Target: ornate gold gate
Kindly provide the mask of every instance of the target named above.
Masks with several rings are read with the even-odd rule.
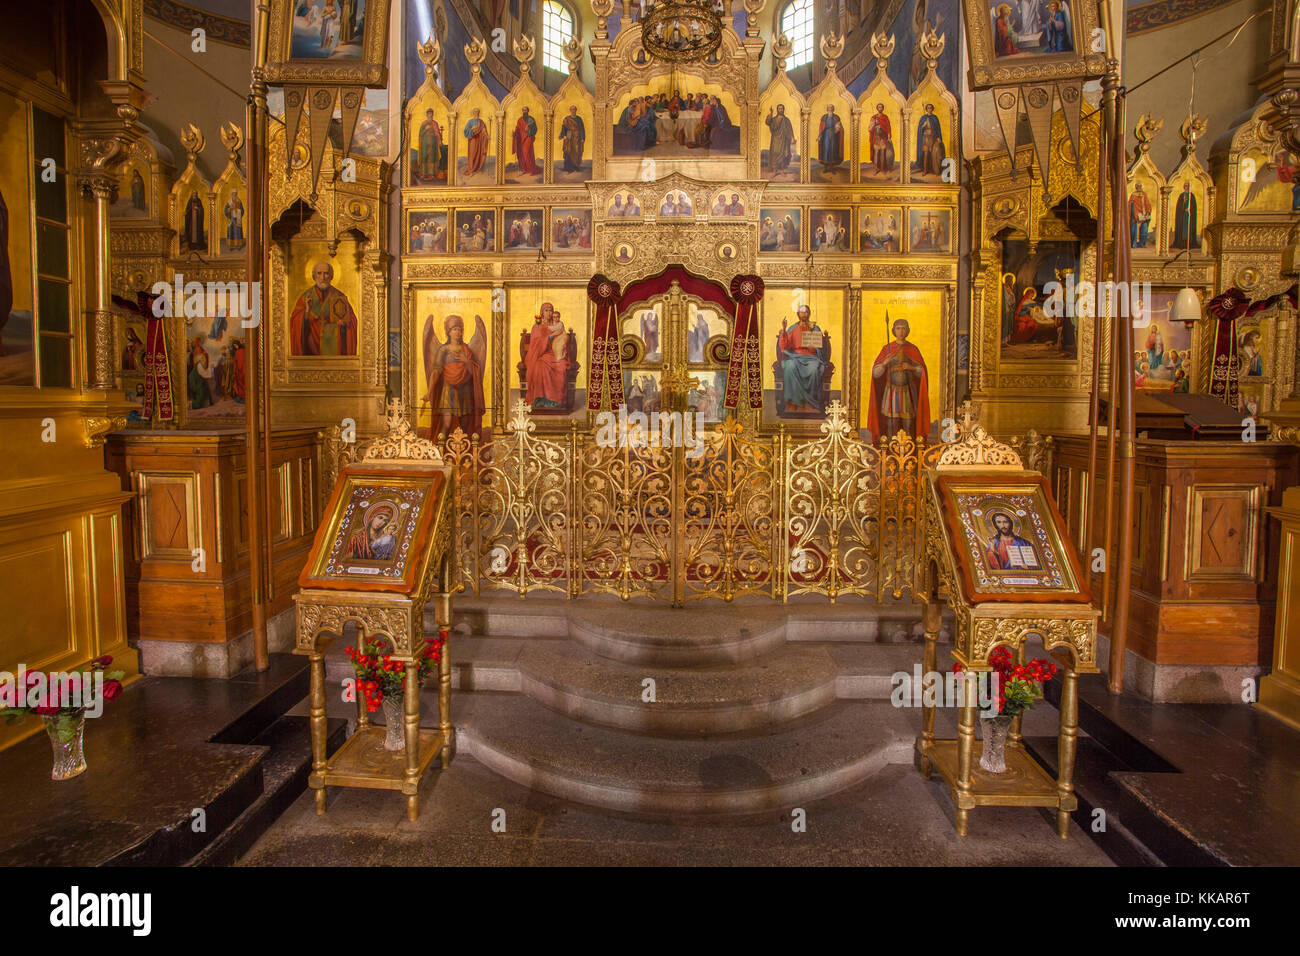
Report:
[[[574,427],[562,437],[539,437],[524,405],[518,402],[504,436],[484,445],[457,432],[444,445],[447,460],[456,466],[459,576],[463,589],[478,594],[499,590],[560,594],[613,593],[626,600],[639,595],[679,604],[694,600],[762,594],[783,601],[794,595],[821,594],[833,602],[846,593],[880,601],[913,594],[923,533],[923,475],[942,450],[900,434],[875,446],[853,435],[845,410],[835,402],[817,440],[792,440],[784,431],[756,436],[734,421],[703,434],[699,450],[601,442]]]

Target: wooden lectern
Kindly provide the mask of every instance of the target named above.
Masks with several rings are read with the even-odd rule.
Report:
[[[941,616],[941,587],[954,614],[957,636],[952,656],[969,676],[991,672],[990,653],[1003,644],[1022,662],[1026,638],[1037,636],[1062,669],[1058,774],[1054,779],[1026,752],[1021,741],[1019,716],[1011,724],[1004,774],[989,773],[979,766],[981,747],[976,745],[976,685],[974,680],[961,680],[958,739],[935,740],[935,686],[923,688],[922,732],[916,743],[917,764],[927,780],[936,769],[950,789],[956,808],[956,832],[965,837],[971,808],[984,805],[1041,806],[1056,809],[1058,834],[1067,837],[1071,812],[1077,807],[1072,781],[1077,741],[1077,674],[1095,672],[1097,612],[1090,602],[1088,584],[1044,477],[1025,469],[1016,451],[991,439],[980,425],[970,423],[968,412],[960,439],[946,447],[927,479],[924,556],[919,570],[925,630],[924,670],[927,686],[938,680],[936,642]]]
[[[314,758],[308,785],[315,790],[317,813],[324,813],[327,785],[399,790],[407,796],[408,819],[418,818],[418,786],[436,756],[446,768],[454,750],[454,730],[450,718],[450,645],[443,645],[439,671],[439,725],[437,730],[420,730],[418,669],[426,644],[424,610],[432,599],[437,627],[444,632],[450,629],[450,602],[455,583],[452,543],[452,467],[443,463],[437,446],[412,434],[400,403],[389,403],[387,434],[367,445],[357,462],[346,465],[340,472],[296,593],[297,633],[295,653],[310,656],[310,724]],[[358,728],[334,755],[326,760],[326,689],[323,651],[351,622],[357,626],[359,641],[384,636],[392,646],[392,659],[405,663],[404,721],[405,750],[392,752],[383,749],[384,731],[370,724],[362,693],[357,694]]]

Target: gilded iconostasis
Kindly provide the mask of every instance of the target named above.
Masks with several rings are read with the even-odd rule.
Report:
[[[680,318],[667,314],[668,289],[618,306],[618,373],[630,409],[694,408],[708,425],[735,416],[748,428],[817,434],[835,400],[864,439],[898,429],[928,437],[970,395],[996,430],[1085,428],[1096,329],[1109,323],[1114,299],[1073,300],[1063,316],[1052,304],[1095,278],[1098,175],[1074,154],[1095,150],[1097,90],[1085,87],[1083,118],[1058,109],[1044,141],[1054,160],[1046,191],[1037,173],[1043,145],[1022,135],[1012,158],[990,92],[970,93],[957,0],[908,0],[885,30],[869,30],[856,10],[811,37],[799,19],[815,2],[734,4],[718,49],[702,62],[666,63],[642,48],[640,3],[550,4],[546,15],[572,33],[526,31],[522,14],[494,34],[443,2],[395,6],[387,88],[365,90],[344,151],[340,111],[333,117],[315,180],[309,103],[296,122],[281,90],[272,87],[268,327],[274,418],[285,423],[378,423],[385,397],[401,397],[421,434],[494,436],[522,400],[542,432],[590,424],[611,399],[606,379],[592,379],[597,310],[587,288],[597,275],[625,290],[679,264],[717,297],[692,292]],[[1190,286],[1205,303],[1228,287],[1259,293],[1280,274],[1279,254],[1297,204],[1295,161],[1258,113],[1210,132],[1199,115],[1136,117],[1127,190],[1136,387],[1150,393],[1211,391],[1211,368],[1229,368],[1234,403],[1262,414],[1292,390],[1290,305],[1284,301],[1239,323],[1227,338],[1209,324],[1169,321],[1177,291]],[[113,291],[125,296],[179,273],[203,286],[171,324],[166,345],[179,403],[171,422],[145,410],[145,321],[120,314],[115,380],[137,426],[227,426],[244,420],[246,315],[218,287],[244,276],[247,195],[243,135],[236,123],[205,132],[198,123],[180,132],[184,158],[146,135],[118,169],[112,207]],[[989,5],[995,59],[1002,62],[1073,50],[1067,5]],[[761,277],[755,387],[746,373],[738,402],[724,402],[736,338],[733,278]],[[11,308],[4,375],[18,376],[26,306],[19,291]],[[206,133],[217,135],[229,154],[220,171],[203,159]],[[1182,147],[1177,162],[1157,161],[1169,136]],[[15,241],[11,261],[33,253]]]

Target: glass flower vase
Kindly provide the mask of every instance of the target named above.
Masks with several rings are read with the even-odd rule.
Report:
[[[979,764],[988,773],[1000,774],[1006,772],[1005,751],[1012,721],[1011,716],[999,716],[991,718],[983,718],[979,720],[983,745]]]
[[[53,780],[65,780],[79,775],[87,769],[83,746],[85,723],[85,710],[78,709],[74,711],[62,711],[56,715],[42,717],[52,747],[53,763],[51,776]]]
[[[384,742],[384,748],[389,751],[402,751],[405,746],[405,728],[404,697],[385,695],[382,701],[382,709],[384,714],[386,726],[386,736]]]

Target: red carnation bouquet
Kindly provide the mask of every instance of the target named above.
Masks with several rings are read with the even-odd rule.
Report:
[[[405,692],[405,662],[393,659],[390,651],[386,653],[380,641],[363,642],[360,650],[349,646],[345,651],[353,666],[356,677],[356,688],[365,701],[368,711],[373,713],[380,708],[385,697],[403,699]],[[447,638],[447,630],[441,630],[436,638],[426,639],[425,647],[418,659],[417,683],[422,684],[440,663],[442,650]]]
[[[1057,672],[1057,666],[1048,660],[1037,659],[1024,664],[1016,664],[1009,648],[999,645],[989,657],[989,662],[998,677],[998,716],[1012,718],[1033,707],[1043,697],[1042,684],[1052,678]],[[953,673],[960,673],[963,669],[961,663],[953,663]]]
[[[105,702],[115,701],[123,691],[122,679],[126,673],[121,670],[108,671],[113,659],[109,654],[89,661],[88,670],[79,672],[25,672],[21,697],[17,693],[20,688],[12,685],[0,697],[0,713],[12,724],[30,713],[46,719],[48,728],[65,744],[76,736],[89,708],[96,717],[102,710],[95,701],[96,694]],[[95,672],[103,672],[102,678],[95,680]]]

